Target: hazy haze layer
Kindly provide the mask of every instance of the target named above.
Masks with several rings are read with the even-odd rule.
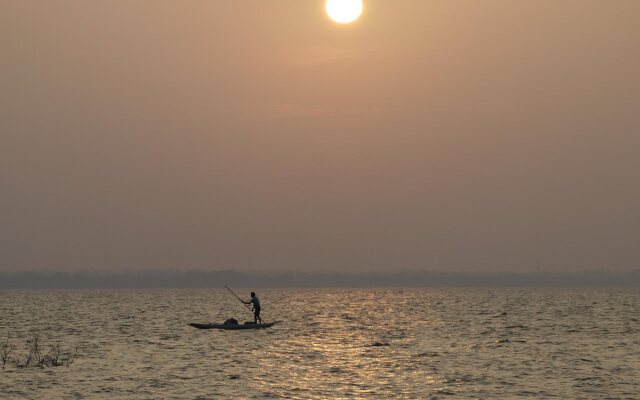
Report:
[[[0,5],[0,269],[219,268],[337,270],[416,268],[475,270],[529,270],[540,260],[546,269],[637,268],[640,264],[640,50],[640,2],[633,0],[497,1],[366,1],[363,18],[348,27],[332,23],[323,13],[323,2],[310,0],[230,1],[3,1]]]

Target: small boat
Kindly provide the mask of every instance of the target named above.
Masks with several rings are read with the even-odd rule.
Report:
[[[275,321],[273,322],[257,324],[256,323],[234,324],[222,324],[200,323],[190,323],[189,325],[195,328],[200,329],[213,329],[234,330],[255,329],[259,329],[268,328],[283,321]]]

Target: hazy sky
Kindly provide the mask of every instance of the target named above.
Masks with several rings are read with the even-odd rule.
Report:
[[[543,269],[640,268],[640,1],[634,0],[365,0],[365,12],[355,24],[339,25],[326,18],[321,0],[148,0],[43,1],[1,0],[0,5],[0,270],[52,269],[199,268],[353,270],[411,268],[462,270],[532,270],[540,259]]]

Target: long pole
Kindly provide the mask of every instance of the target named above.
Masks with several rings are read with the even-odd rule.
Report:
[[[247,309],[253,313],[253,311],[240,297],[227,286],[225,284],[225,288],[237,298]]]

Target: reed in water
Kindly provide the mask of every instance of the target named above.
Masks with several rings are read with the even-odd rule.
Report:
[[[37,367],[41,368],[63,366],[67,366],[73,363],[77,355],[78,347],[76,346],[73,351],[66,351],[62,348],[62,344],[59,342],[46,346],[42,346],[39,334],[34,334],[31,339],[27,341],[28,351],[25,353],[15,354],[15,349],[12,345],[9,334],[6,340],[0,349],[0,359],[3,371],[8,363],[16,368],[22,368]]]

